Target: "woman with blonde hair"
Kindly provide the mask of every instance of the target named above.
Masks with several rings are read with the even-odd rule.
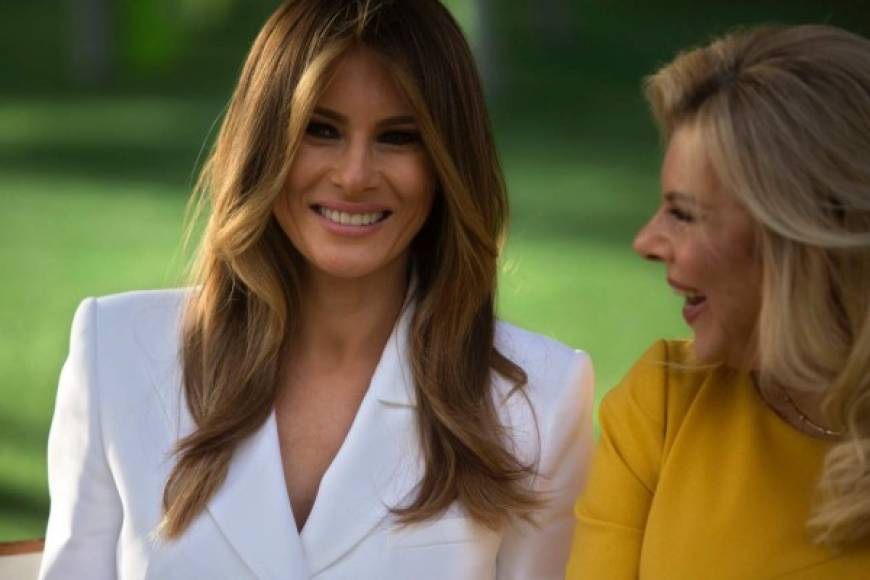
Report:
[[[665,264],[669,286],[686,299],[682,314],[694,333],[693,342],[656,342],[600,406],[602,435],[587,487],[576,506],[577,528],[567,577],[606,579],[859,579],[870,572],[870,40],[826,25],[741,30],[679,57],[647,80],[647,95],[667,143],[661,178],[662,206],[634,240],[639,255]]]
[[[84,301],[74,319],[69,357],[62,373],[49,445],[51,507],[42,578],[160,578],[407,579],[562,578],[573,526],[571,507],[590,448],[592,376],[587,357],[551,340],[495,320],[496,263],[509,209],[477,73],[468,47],[454,19],[437,0],[288,0],[269,18],[251,49],[199,187],[209,211],[194,289],[133,293]]]

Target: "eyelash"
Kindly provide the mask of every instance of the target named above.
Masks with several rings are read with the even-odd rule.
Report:
[[[386,145],[399,146],[407,146],[419,143],[421,140],[419,132],[411,130],[390,130],[377,135],[377,141]],[[339,131],[333,126],[327,123],[311,121],[306,128],[306,134],[315,138],[325,140],[338,139],[340,135]]]
[[[679,221],[687,223],[693,223],[695,220],[695,216],[688,212],[676,207],[672,207],[668,209],[668,213],[672,216]]]
[[[339,137],[339,134],[335,127],[326,123],[311,121],[306,128],[306,134],[319,139],[335,139]]]
[[[399,146],[405,146],[415,144],[421,141],[419,132],[408,130],[392,130],[381,134],[378,136],[377,140],[382,143]]]

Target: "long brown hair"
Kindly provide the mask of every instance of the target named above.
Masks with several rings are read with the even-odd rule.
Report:
[[[820,480],[820,502],[810,524],[820,542],[839,546],[870,535],[870,40],[830,26],[809,25],[783,28],[765,27],[735,32],[704,47],[684,53],[647,80],[647,96],[666,137],[683,124],[696,123],[705,133],[715,170],[727,190],[732,192],[758,223],[763,268],[762,303],[758,326],[761,388],[776,384],[824,395],[823,408],[831,425],[846,435],[829,450]]]
[[[410,523],[434,517],[457,499],[475,520],[494,528],[514,514],[525,518],[541,503],[526,484],[532,469],[511,454],[492,399],[491,374],[496,371],[521,387],[527,380],[523,371],[494,348],[497,259],[508,215],[504,181],[495,150],[479,78],[468,46],[452,16],[437,0],[291,0],[283,3],[264,25],[249,54],[212,153],[196,189],[210,213],[198,256],[196,290],[190,297],[183,326],[183,390],[197,429],[178,443],[176,463],[165,488],[163,534],[171,539],[182,534],[224,481],[229,463],[238,444],[262,426],[275,402],[280,352],[293,331],[300,305],[300,258],[271,213],[274,201],[283,190],[294,154],[313,108],[339,58],[354,44],[362,44],[382,55],[414,108],[422,137],[439,179],[433,212],[411,246],[416,278],[410,352],[418,403],[417,416],[425,473],[410,504],[393,507],[401,522]]]

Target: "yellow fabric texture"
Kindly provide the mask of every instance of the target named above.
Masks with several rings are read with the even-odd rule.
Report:
[[[567,573],[567,580],[770,580],[870,580],[870,541],[838,553],[813,543],[805,525],[816,499],[816,482],[830,443],[800,433],[773,413],[761,399],[750,377],[724,368],[701,367],[692,363],[690,342],[659,341],[650,348],[618,386],[606,396],[600,407],[601,436],[586,489],[575,507],[577,527]]]

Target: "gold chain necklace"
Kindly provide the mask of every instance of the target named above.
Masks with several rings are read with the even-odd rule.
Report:
[[[838,431],[819,425],[807,416],[798,406],[784,387],[778,387],[782,394],[782,398],[795,413],[804,425],[811,430],[830,438],[840,438],[845,434],[841,431]]]

